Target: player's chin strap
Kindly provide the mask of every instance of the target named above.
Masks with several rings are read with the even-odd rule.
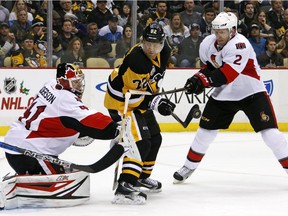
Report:
[[[113,164],[123,155],[125,148],[121,143],[114,145],[101,159],[94,163],[89,165],[81,165],[73,163],[68,161],[62,160],[56,157],[52,157],[52,156],[40,153],[26,149],[11,145],[0,141],[0,147],[4,149],[23,154],[30,157],[42,160],[65,167],[66,168],[72,168],[78,170],[84,171],[90,173],[96,173],[101,171],[107,168]]]

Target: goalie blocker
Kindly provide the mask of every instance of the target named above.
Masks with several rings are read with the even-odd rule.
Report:
[[[64,174],[46,175],[18,175],[10,177],[5,177],[0,186],[0,209],[32,208],[67,207],[74,206],[82,204],[89,200],[90,196],[90,178],[89,174],[81,171]]]

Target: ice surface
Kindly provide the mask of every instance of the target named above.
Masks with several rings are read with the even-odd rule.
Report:
[[[148,195],[147,204],[142,206],[111,205],[113,195],[112,186],[114,165],[101,173],[91,174],[91,199],[85,205],[67,208],[39,209],[23,209],[0,211],[0,215],[35,216],[94,216],[99,215],[118,216],[122,215],[137,216],[169,215],[210,216],[264,216],[287,215],[288,187],[288,177],[270,150],[264,143],[259,134],[249,133],[220,132],[210,147],[199,167],[184,184],[173,184],[173,173],[182,166],[191,142],[194,137],[195,132],[187,132],[183,133],[163,133],[163,142],[152,177],[162,182],[164,190],[160,193]],[[109,147],[109,141],[95,141],[89,147],[72,147],[59,157],[76,163],[89,164],[94,162],[104,155]],[[5,160],[3,153],[0,149],[0,176],[4,176],[8,172],[13,172]],[[288,138],[288,133],[285,133],[286,139]]]

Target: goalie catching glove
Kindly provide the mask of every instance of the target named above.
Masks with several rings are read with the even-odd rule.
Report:
[[[85,137],[81,137],[77,138],[77,139],[73,144],[73,146],[84,147],[90,145],[94,140],[95,139],[88,136],[83,136]]]
[[[155,96],[152,100],[150,104],[150,108],[160,113],[161,115],[166,116],[171,115],[174,110],[176,106],[176,105],[167,99],[166,98],[162,98],[159,94],[159,96]]]

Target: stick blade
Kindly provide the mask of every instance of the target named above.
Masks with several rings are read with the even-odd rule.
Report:
[[[190,110],[183,124],[183,127],[186,128],[187,128],[187,127],[190,123],[193,118],[197,118],[196,119],[200,118],[201,114],[201,112],[199,108],[199,105],[197,104],[195,104]]]

